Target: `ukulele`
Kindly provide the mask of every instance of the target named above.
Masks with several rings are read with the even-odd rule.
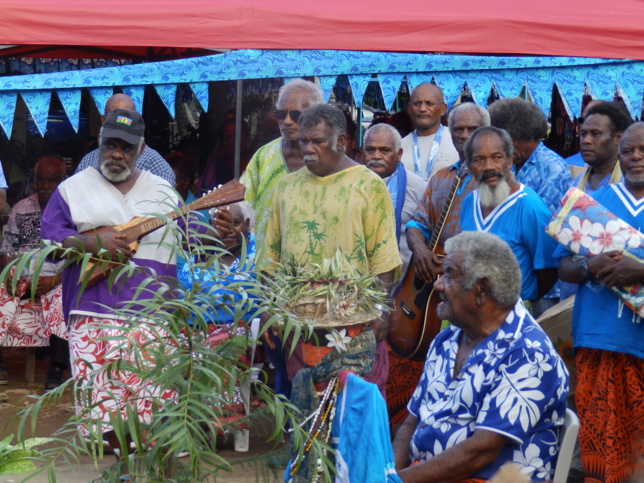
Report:
[[[441,329],[442,321],[436,313],[436,308],[441,301],[438,293],[433,290],[433,282],[426,282],[415,273],[412,255],[405,277],[394,293],[393,297],[395,310],[389,315],[389,329],[387,339],[390,346],[395,353],[402,357],[416,361],[424,361],[428,349],[431,342]],[[457,173],[441,211],[439,218],[434,227],[428,247],[431,251],[436,253],[439,240],[443,230],[445,222],[451,210],[455,196],[461,183],[463,176]]]
[[[135,217],[123,224],[111,227],[101,227],[83,232],[82,235],[99,235],[111,228],[126,236],[124,240],[128,245],[134,254],[138,248],[141,239],[146,235],[165,225],[168,219],[174,220],[191,212],[214,207],[221,206],[244,200],[245,187],[237,180],[233,179],[195,201],[170,212],[165,215],[166,218],[148,217]],[[88,287],[93,285],[107,276],[119,263],[114,263],[97,258],[91,258],[84,270],[83,281],[86,281]]]

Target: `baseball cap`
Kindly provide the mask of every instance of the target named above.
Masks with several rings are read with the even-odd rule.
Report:
[[[138,112],[131,110],[118,108],[111,111],[103,123],[102,132],[103,139],[112,138],[118,138],[130,144],[135,145],[139,143],[144,136],[145,124],[142,118]]]

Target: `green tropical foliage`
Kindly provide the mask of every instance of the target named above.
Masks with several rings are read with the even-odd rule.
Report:
[[[268,431],[277,451],[289,419],[301,420],[298,410],[281,396],[274,394],[261,376],[254,385],[254,394],[263,404],[249,415],[236,420],[229,417],[230,404],[239,394],[237,384],[250,377],[251,368],[239,361],[251,344],[259,343],[248,336],[234,336],[215,345],[206,342],[208,334],[207,312],[215,307],[227,307],[234,315],[232,334],[248,313],[272,314],[262,331],[281,319],[289,327],[293,326],[292,317],[282,309],[283,302],[262,283],[263,272],[247,271],[247,280],[230,282],[226,288],[242,295],[237,302],[221,292],[226,278],[219,275],[224,268],[220,262],[223,252],[212,235],[201,235],[207,224],[182,218],[175,222],[161,215],[166,222],[164,244],[188,261],[190,267],[210,274],[215,284],[183,287],[173,278],[162,278],[149,270],[134,299],[111,308],[125,322],[123,331],[105,339],[124,356],[108,364],[108,370],[135,374],[145,381],[154,383],[158,390],[144,395],[150,400],[153,411],[152,421],[142,421],[133,407],[116,400],[124,409],[125,418],[118,410],[113,412],[110,420],[120,444],[120,453],[125,455],[134,447],[134,454],[113,463],[96,481],[119,481],[120,475],[127,474],[135,481],[192,482],[208,481],[229,471],[234,463],[222,457],[215,446],[216,435],[223,432],[231,435],[245,427],[261,427]],[[34,397],[20,414],[17,435],[21,449],[35,431],[43,406],[59,402],[65,391],[71,391],[75,403],[82,401],[89,405],[83,413],[69,418],[49,440],[50,444],[36,454],[23,451],[23,455],[39,463],[40,470],[48,473],[50,482],[56,482],[56,468],[63,464],[73,467],[82,455],[91,455],[97,463],[104,455],[102,429],[92,418],[91,396],[94,389],[94,380],[91,376],[80,388],[71,381],[40,397]],[[79,263],[84,269],[94,258],[83,250],[63,249],[59,244],[46,242],[41,250],[26,253],[12,262],[0,275],[6,286],[15,288],[20,275],[32,264],[33,271],[32,298],[35,294],[36,282],[46,258],[55,255],[64,259],[65,266]],[[111,262],[117,266],[107,277],[112,290],[118,291],[125,278],[142,269],[130,261],[119,259],[113,260],[104,252],[103,261],[94,266],[94,270],[101,270]],[[324,461],[325,481],[331,481],[333,469],[326,444],[313,440],[310,456]],[[309,436],[296,424],[292,424],[291,440],[295,451],[301,454]],[[148,337],[139,347],[132,343],[143,329]],[[84,424],[90,431],[88,438],[80,432],[78,424]],[[170,389],[176,397],[166,398],[159,396]],[[86,277],[79,283],[79,295],[86,287]],[[295,341],[307,331],[297,327]],[[186,450],[189,458],[178,459],[177,454]],[[240,257],[246,258],[245,244]],[[5,439],[1,448],[9,448]],[[242,458],[238,462],[250,462]]]

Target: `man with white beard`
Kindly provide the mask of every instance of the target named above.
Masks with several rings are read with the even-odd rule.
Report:
[[[522,275],[521,297],[527,306],[547,293],[557,280],[557,260],[552,257],[556,242],[545,233],[545,227],[550,218],[550,212],[541,198],[533,190],[518,182],[511,171],[513,159],[513,141],[505,130],[493,127],[480,127],[466,142],[464,151],[469,170],[477,181],[477,189],[463,200],[460,223],[462,231],[481,231],[495,234],[508,243],[519,262]]]

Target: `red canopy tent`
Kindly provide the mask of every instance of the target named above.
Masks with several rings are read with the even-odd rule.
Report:
[[[409,0],[403,4],[396,4],[388,0],[304,2],[295,3],[289,0],[239,0],[235,1],[189,0],[174,2],[159,0],[113,0],[109,2],[88,2],[84,0],[0,0],[0,44],[90,46],[117,49],[131,46],[224,49],[342,49],[411,52],[435,52],[575,56],[644,59],[644,3],[640,0],[623,0],[609,3],[597,0],[568,0],[564,2],[551,0],[461,0],[456,3]]]

